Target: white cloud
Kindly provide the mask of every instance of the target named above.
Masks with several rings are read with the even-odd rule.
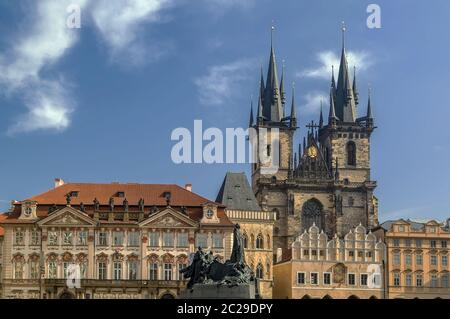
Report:
[[[307,114],[318,114],[320,110],[321,104],[322,102],[324,107],[329,104],[328,103],[328,95],[322,92],[310,92],[312,93],[307,93],[304,98],[305,99],[305,103],[301,105],[302,113]]]
[[[340,57],[332,51],[325,51],[317,53],[317,59],[320,64],[316,67],[308,69],[302,71],[297,73],[297,77],[306,77],[317,78],[330,79],[332,66],[334,66],[336,76],[337,76],[340,63]],[[368,69],[373,63],[372,59],[369,53],[362,51],[348,51],[347,54],[347,60],[351,71],[355,65],[358,71],[364,71]]]
[[[93,20],[101,35],[112,51],[112,57],[116,59],[125,53],[126,56],[134,59],[130,62],[141,63],[146,59],[155,60],[165,53],[167,49],[159,45],[154,44],[146,48],[139,41],[138,36],[144,23],[153,23],[161,21],[161,11],[172,4],[172,0],[129,0],[125,2],[122,0],[98,0],[93,3],[91,11]]]
[[[78,3],[82,8],[88,0],[62,0],[60,1],[44,1],[36,2],[36,7],[30,11],[32,21],[27,27],[28,33],[18,35],[17,40],[12,46],[10,51],[0,57],[0,67],[3,71],[0,75],[0,84],[10,93],[21,95],[28,109],[28,113],[19,116],[18,121],[8,129],[8,133],[28,132],[40,129],[50,129],[63,130],[69,126],[70,122],[69,116],[74,107],[64,88],[64,83],[59,79],[43,79],[42,74],[43,69],[50,66],[60,60],[69,49],[74,46],[78,38],[77,30],[67,28],[66,23],[68,6],[73,3]]]
[[[235,93],[240,91],[239,88],[240,83],[249,78],[249,70],[253,68],[254,64],[251,60],[243,59],[244,60],[239,60],[226,64],[213,66],[209,68],[207,74],[194,80],[198,90],[200,102],[205,105],[221,105],[229,101],[235,96]]]
[[[233,7],[248,8],[252,7],[255,4],[256,0],[204,0],[207,4],[215,6],[217,8],[224,9],[228,9]]]

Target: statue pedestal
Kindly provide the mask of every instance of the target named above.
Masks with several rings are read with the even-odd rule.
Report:
[[[209,284],[195,284],[192,290],[187,289],[181,292],[180,299],[255,299],[255,284],[243,284],[233,287],[229,287],[225,285]]]

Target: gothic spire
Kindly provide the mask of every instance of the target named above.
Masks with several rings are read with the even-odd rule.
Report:
[[[291,108],[290,123],[290,127],[296,127],[297,125],[296,105],[295,102],[295,87],[293,84],[292,89],[292,99]]]
[[[258,126],[262,124],[264,120],[263,114],[263,110],[262,97],[260,93],[258,104],[257,119]]]
[[[333,89],[335,94],[336,87],[336,84],[334,70],[334,65],[332,65],[332,75],[331,86]]]
[[[356,66],[354,66],[353,83],[352,88],[354,97],[355,105],[358,105],[359,99],[359,93],[357,89],[356,80]]]
[[[252,97],[251,102],[250,118],[249,121],[249,127],[253,127],[254,123],[253,107],[253,99]]]
[[[372,106],[371,105],[371,90],[369,87],[368,98],[368,104],[367,109],[366,122],[368,126],[372,126],[373,124]]]
[[[260,85],[260,96],[263,97],[264,95],[265,87],[263,75],[263,67],[261,64],[261,68]]]
[[[356,106],[352,86],[351,86],[345,47],[345,36],[346,28],[344,23],[342,29],[343,38],[341,58],[339,71],[338,80],[336,91],[336,98],[335,102],[336,114],[338,118],[344,122],[355,122],[356,116]]]
[[[271,51],[270,55],[269,64],[265,89],[263,100],[263,104],[264,108],[263,113],[265,117],[268,121],[276,122],[280,122],[283,114],[281,97],[280,96],[280,92],[277,71],[275,52],[273,45],[273,33],[275,28],[272,25],[271,34]]]
[[[335,106],[334,95],[331,89],[330,96],[330,108],[329,113],[328,124],[330,125],[334,123],[336,123],[337,119],[335,111]]]
[[[323,117],[323,100],[321,100],[320,116],[319,121],[319,128],[322,129],[323,127],[323,122],[324,124]]]
[[[284,87],[285,69],[285,64],[283,59],[282,64],[282,72],[280,85],[280,89],[281,99],[282,105],[284,106],[286,100],[286,96]],[[284,111],[284,107],[283,106],[283,111]],[[284,118],[284,115],[283,116]]]

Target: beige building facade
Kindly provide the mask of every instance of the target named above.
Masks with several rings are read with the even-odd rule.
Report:
[[[176,185],[126,184],[61,184],[54,189],[16,204],[1,225],[4,229],[2,298],[83,298],[108,299],[177,298],[181,290],[185,288],[186,282],[178,271],[188,265],[190,255],[199,247],[212,252],[223,261],[231,256],[233,224],[226,215],[222,205],[208,200]],[[78,278],[73,283],[71,278]]]
[[[388,285],[388,296],[392,299],[432,299],[437,298],[450,299],[450,288],[449,284],[450,274],[449,269],[450,225],[450,220],[444,223],[440,223],[435,221],[419,222],[407,220],[398,220],[383,223],[377,233],[381,233],[387,245],[387,264],[388,270],[386,278]]]
[[[285,260],[279,260],[274,266],[274,284],[273,297],[279,299],[380,299],[385,298],[383,277],[383,263],[385,251],[385,245],[370,232],[367,233],[366,228],[360,225],[346,234],[343,241],[336,236],[330,240],[324,232],[320,230],[317,226],[313,225],[292,243],[291,256]]]

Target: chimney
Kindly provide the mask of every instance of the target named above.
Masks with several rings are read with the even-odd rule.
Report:
[[[55,178],[54,183],[54,188],[57,188],[65,184],[64,180],[60,178]]]
[[[189,191],[190,192],[192,192],[192,184],[186,184],[185,187],[185,189]]]

